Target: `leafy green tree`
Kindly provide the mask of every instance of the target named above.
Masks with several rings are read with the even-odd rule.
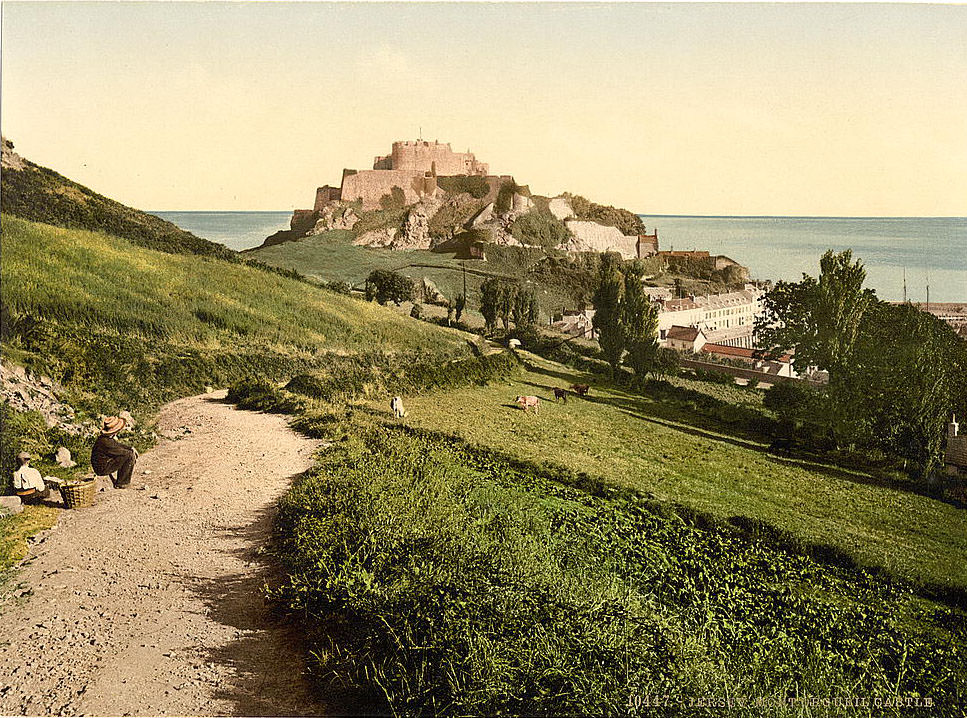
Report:
[[[637,383],[642,384],[653,369],[658,349],[657,333],[658,321],[657,311],[645,292],[643,282],[643,270],[639,264],[635,263],[624,273],[624,293],[621,303],[620,316],[625,346],[628,353],[627,361],[635,373]]]
[[[856,341],[855,364],[850,375],[853,392],[863,410],[861,428],[867,435],[864,442],[900,457],[913,466],[917,475],[925,479],[942,464],[946,427],[952,413],[964,416],[967,411],[967,345],[946,323],[910,304],[896,305],[877,301],[866,313]]]
[[[508,332],[510,328],[511,315],[513,311],[517,290],[516,286],[505,281],[498,280],[498,315],[502,323],[505,332]]]
[[[516,328],[521,328],[535,324],[537,322],[539,314],[539,304],[537,299],[536,290],[532,287],[519,287],[516,291],[512,313],[512,319]]]
[[[842,373],[849,367],[854,346],[864,314],[875,300],[874,291],[862,288],[866,275],[861,261],[853,262],[850,249],[838,254],[829,249],[820,260],[821,273],[819,280],[804,274],[801,283],[780,282],[765,296],[762,315],[756,322],[755,328],[758,344],[779,352],[795,348],[794,364],[801,373],[807,366],[816,365],[830,372],[831,377]]]
[[[386,304],[389,300],[398,305],[405,301],[409,301],[413,296],[414,285],[411,279],[396,272],[385,270],[374,270],[367,276],[366,287],[366,294],[369,301],[375,300],[380,304]]]
[[[497,277],[490,277],[481,284],[480,291],[480,311],[485,320],[486,328],[488,332],[494,331],[500,312],[501,282]]]
[[[594,328],[598,335],[598,341],[603,357],[611,366],[612,372],[616,372],[620,365],[625,346],[621,307],[624,280],[620,270],[621,266],[620,254],[608,253],[602,257],[597,284],[592,300],[595,312],[592,322]]]

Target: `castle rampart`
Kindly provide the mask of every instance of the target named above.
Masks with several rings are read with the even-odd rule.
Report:
[[[392,198],[394,188],[398,188],[397,193],[401,190],[404,204],[416,203],[423,196],[433,194],[436,188],[436,181],[434,177],[427,177],[425,172],[413,170],[365,170],[350,174],[344,174],[341,193],[342,201],[361,201],[363,210],[380,209],[384,197]]]
[[[476,161],[475,155],[471,152],[461,153],[453,152],[449,143],[442,144],[436,141],[432,142],[420,140],[416,141],[398,141],[393,143],[391,155],[375,157],[373,170],[404,170],[426,172],[435,171],[439,176],[458,175],[487,175],[489,171],[489,164]]]

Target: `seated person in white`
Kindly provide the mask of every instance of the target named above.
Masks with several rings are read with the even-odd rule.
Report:
[[[50,496],[50,491],[47,487],[42,476],[39,471],[29,465],[31,454],[22,451],[17,457],[20,465],[13,478],[14,489],[25,502],[36,500],[45,499]]]

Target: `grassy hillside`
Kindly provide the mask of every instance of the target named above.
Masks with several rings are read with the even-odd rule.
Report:
[[[352,245],[353,233],[346,231],[334,231],[299,240],[249,251],[244,254],[272,266],[292,270],[323,281],[341,281],[356,285],[361,284],[372,269],[395,270],[418,281],[427,276],[450,299],[463,291],[463,265],[467,266],[468,309],[476,310],[479,305],[479,286],[489,276],[501,276],[536,282],[539,286],[539,299],[544,315],[560,310],[561,306],[574,306],[579,294],[590,296],[590,275],[586,268],[555,272],[561,260],[551,269],[541,266],[547,255],[543,250],[512,247],[487,246],[487,260],[456,260],[453,254],[418,250],[398,251],[357,246]]]
[[[30,220],[71,228],[101,231],[127,239],[137,245],[166,252],[206,255],[227,258],[234,256],[234,252],[221,245],[198,237],[158,217],[124,205],[101,195],[47,168],[22,159],[23,170],[5,166],[2,175],[2,213]],[[4,155],[8,153],[7,144],[4,140]]]
[[[387,309],[246,266],[210,258],[170,255],[138,248],[106,234],[64,229],[3,216],[2,300],[6,314],[4,344],[24,352],[57,379],[80,384],[99,373],[135,377],[160,391],[167,377],[154,377],[169,359],[193,357],[198,367],[185,366],[186,389],[231,377],[204,375],[218,367],[221,359],[247,366],[273,368],[277,373],[321,360],[332,353],[439,351],[456,350],[464,343],[459,334],[403,318]],[[114,355],[113,361],[99,361],[104,349]],[[164,390],[158,401],[171,395]]]
[[[304,431],[336,440],[315,471],[285,496],[280,519],[281,554],[291,577],[280,595],[308,619],[316,671],[360,690],[359,704],[400,715],[529,715],[714,714],[800,716],[819,715],[809,697],[845,701],[868,696],[871,706],[862,715],[901,715],[900,702],[919,700],[927,714],[954,716],[967,697],[967,616],[963,609],[925,599],[925,584],[964,585],[964,514],[931,499],[865,483],[869,478],[773,455],[729,430],[728,416],[703,417],[686,407],[596,386],[590,399],[545,404],[540,414],[523,414],[512,402],[520,392],[549,398],[549,388],[584,378],[558,365],[530,358],[530,371],[507,363],[504,372],[442,391],[428,390],[452,371],[401,377],[408,417],[400,423],[389,416],[384,400],[345,406],[333,383],[300,381],[289,384],[305,414],[297,422]],[[715,394],[745,412],[760,407],[752,392],[676,379],[678,389]],[[292,404],[291,393],[262,387],[263,406]],[[854,713],[848,702],[823,714]],[[484,376],[469,366],[461,375]]]
[[[407,402],[410,424],[452,434],[525,460],[538,456],[549,462],[605,479],[616,487],[631,489],[664,502],[672,502],[720,518],[741,517],[776,527],[808,545],[828,546],[867,566],[923,584],[960,591],[967,597],[967,512],[931,498],[882,485],[866,474],[767,453],[767,447],[700,416],[691,417],[667,403],[597,385],[587,400],[571,399],[566,405],[554,403],[551,388],[590,380],[564,367],[534,358],[531,370],[517,383],[451,391],[446,396],[414,397]],[[540,415],[526,415],[512,406],[517,394],[534,394],[547,399]]]
[[[416,357],[458,355],[469,351],[461,334],[402,317],[390,310],[242,264],[206,257],[170,254],[134,247],[129,242],[106,234],[51,226],[2,216],[2,262],[0,266],[0,297],[2,301],[2,352],[5,359],[51,377],[65,387],[62,398],[78,410],[78,420],[92,420],[97,414],[129,409],[142,425],[149,426],[155,408],[170,399],[203,391],[206,384],[222,386],[246,376],[277,380],[364,354]],[[5,477],[13,470],[13,458],[21,448],[41,455],[40,470],[56,474],[51,455],[58,445],[67,445],[77,457],[87,457],[90,442],[46,427],[42,417],[29,414],[8,416],[4,407],[0,463]],[[6,519],[0,552],[0,566],[16,553],[5,541],[22,542],[15,527],[33,518]],[[142,449],[148,432],[134,438]]]

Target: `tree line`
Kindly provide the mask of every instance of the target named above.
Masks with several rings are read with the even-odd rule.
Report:
[[[677,355],[673,352],[659,347],[657,334],[658,310],[646,293],[643,282],[644,268],[640,262],[623,262],[619,254],[609,253],[602,256],[597,285],[591,301],[595,310],[592,322],[603,357],[611,367],[613,376],[618,378],[621,365],[625,362],[634,372],[634,380],[642,385],[650,373],[663,374],[677,366]]]
[[[794,349],[793,365],[799,374],[814,366],[829,372],[829,382],[824,388],[775,387],[767,400],[797,439],[838,448],[844,447],[897,456],[915,476],[925,479],[942,467],[946,428],[953,414],[967,414],[967,344],[944,322],[910,303],[895,304],[879,300],[872,289],[862,287],[867,275],[861,262],[848,250],[840,253],[826,252],[821,259],[818,279],[805,274],[800,282],[780,282],[764,297],[764,312],[754,326],[758,344],[776,353]]]

